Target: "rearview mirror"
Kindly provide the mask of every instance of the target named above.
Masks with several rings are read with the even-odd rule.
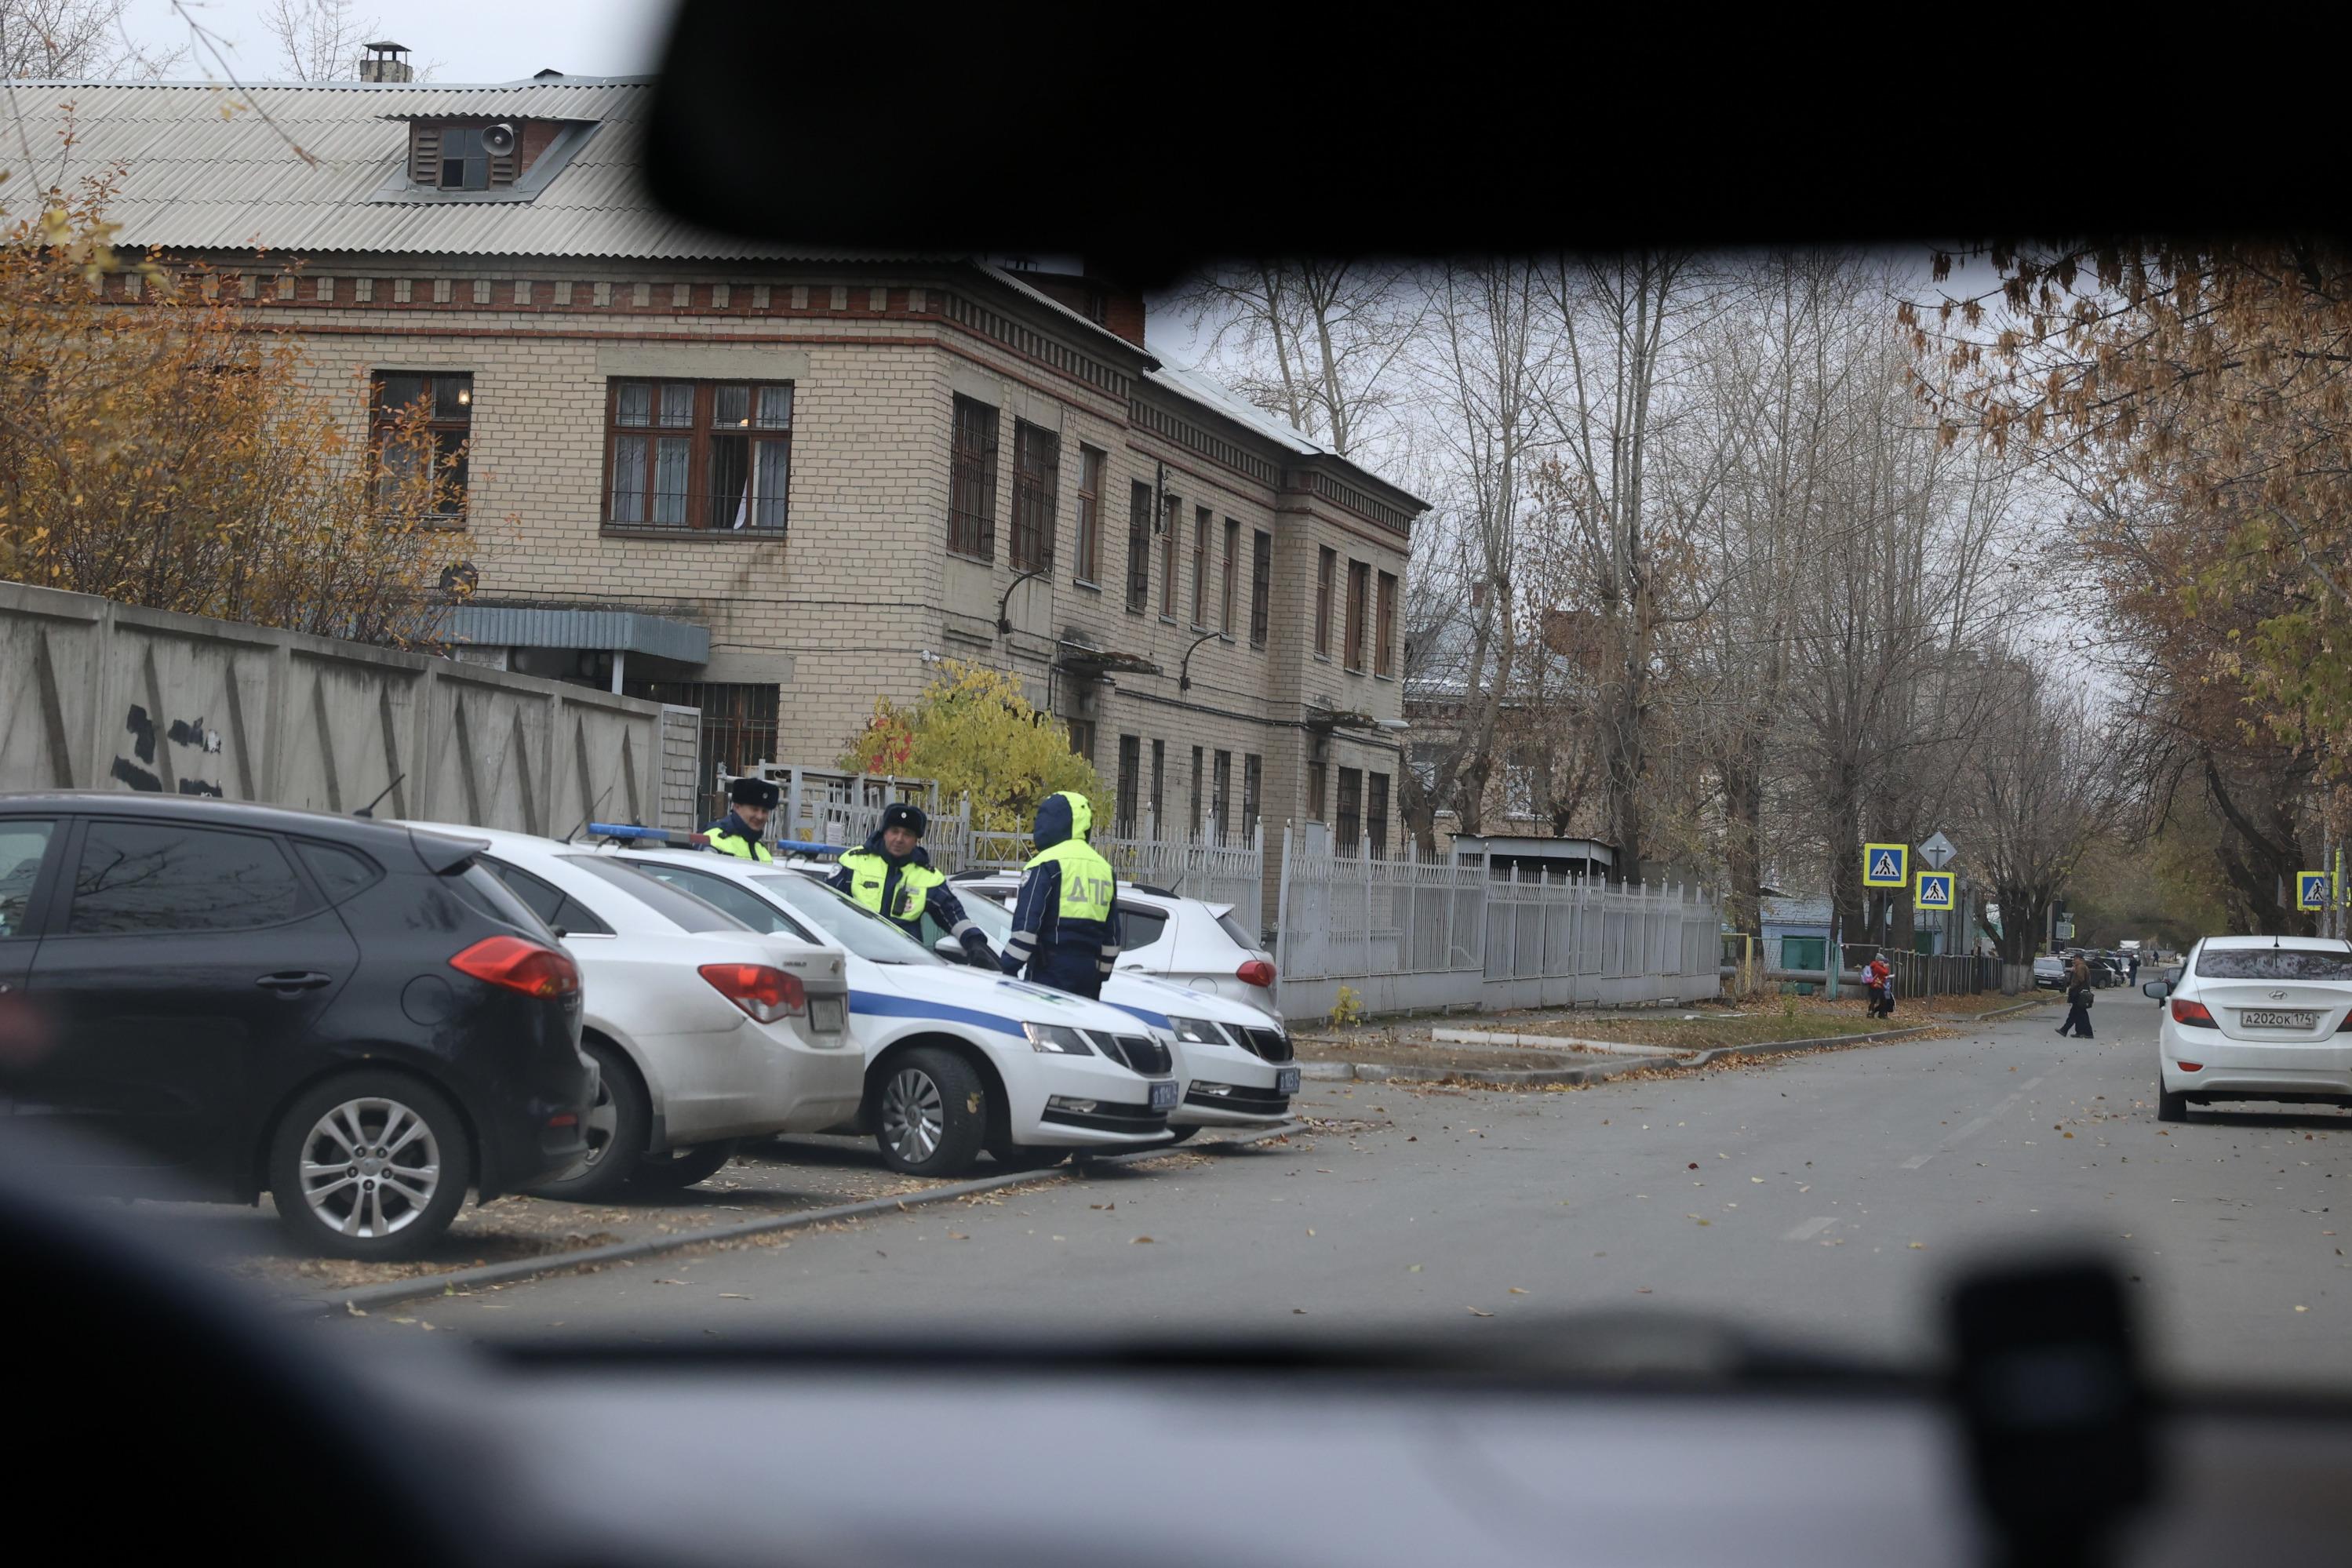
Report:
[[[2160,978],[2143,983],[2141,988],[2144,995],[2153,999],[2163,1000],[2168,995],[2170,988],[2169,983]]]

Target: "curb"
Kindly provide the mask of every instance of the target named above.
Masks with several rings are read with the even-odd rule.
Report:
[[[394,1281],[327,1296],[293,1297],[278,1303],[289,1313],[331,1312],[340,1308],[367,1308],[445,1293],[470,1293],[472,1289],[572,1271],[582,1268],[646,1258],[708,1243],[909,1209],[1020,1185],[1067,1181],[1079,1174],[1074,1164],[1043,1170],[1006,1173],[913,1193],[755,1219],[690,1233],[669,1233],[570,1252]],[[1309,1130],[1305,1121],[1290,1121],[1240,1138],[1223,1138],[1205,1147],[1255,1145]],[[1186,1145],[1168,1145],[1101,1156],[1094,1163],[1127,1164],[1159,1155]]]

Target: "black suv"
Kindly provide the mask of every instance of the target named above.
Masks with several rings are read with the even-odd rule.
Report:
[[[559,1176],[581,1161],[595,1070],[577,1048],[583,1017],[578,970],[546,926],[474,859],[478,845],[390,824],[217,800],[94,792],[0,796],[0,1097],[67,1133],[79,1168],[61,1175],[74,1186],[254,1203],[268,1189],[283,1221],[310,1247],[349,1258],[415,1256],[446,1230],[471,1186],[484,1200]]]

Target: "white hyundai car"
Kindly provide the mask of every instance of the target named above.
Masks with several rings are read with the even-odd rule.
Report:
[[[588,1159],[572,1174],[535,1189],[543,1196],[583,1201],[606,1200],[627,1183],[674,1188],[699,1182],[723,1166],[742,1138],[825,1128],[855,1115],[864,1093],[864,1062],[846,1019],[848,985],[842,956],[833,946],[755,931],[708,904],[615,867],[586,848],[523,834],[447,824],[409,824],[487,845],[480,862],[555,931],[582,971],[584,1010],[581,1049],[597,1062],[602,1082],[588,1123]]]
[[[2352,1103],[2352,944],[2338,940],[2214,936],[2193,946],[2177,979],[2145,981],[2142,992],[2167,1004],[2159,1030],[2160,1120],[2185,1122],[2188,1103],[2238,1100]]]
[[[1165,889],[1120,881],[1118,891],[1120,953],[1115,966],[1118,971],[1139,973],[1248,1004],[1280,1020],[1274,988],[1276,977],[1272,958],[1231,904],[1207,902]],[[960,899],[981,897],[1009,906],[1022,881],[1017,872],[960,873],[950,880]]]
[[[1170,1114],[1182,1101],[1171,1039],[1162,1030],[1102,1002],[948,963],[888,922],[797,870],[692,851],[607,848],[594,852],[617,873],[654,878],[708,900],[757,928],[825,939],[845,951],[852,1026],[866,1061],[865,1102],[839,1122],[874,1135],[885,1163],[909,1175],[947,1176],[969,1171],[983,1149],[1006,1166],[1031,1168],[1075,1151],[1108,1152],[1167,1144]]]

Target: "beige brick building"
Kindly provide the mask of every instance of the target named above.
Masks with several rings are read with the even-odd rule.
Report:
[[[455,625],[475,657],[703,707],[702,779],[764,758],[829,765],[884,696],[911,699],[943,657],[1013,669],[1091,756],[1127,816],[1179,826],[1318,821],[1396,845],[1403,576],[1419,500],[1307,441],[1145,348],[1141,303],[1097,280],[951,257],[767,248],[683,228],[638,193],[642,82],[551,78],[495,89],[360,84],[257,88],[229,119],[209,87],[19,84],[19,104],[32,124],[74,122],[73,170],[125,167],[113,211],[126,241],[219,266],[269,325],[298,336],[314,377],[363,429],[377,408],[426,399],[450,452],[463,451],[466,501],[449,546],[478,582]]]

